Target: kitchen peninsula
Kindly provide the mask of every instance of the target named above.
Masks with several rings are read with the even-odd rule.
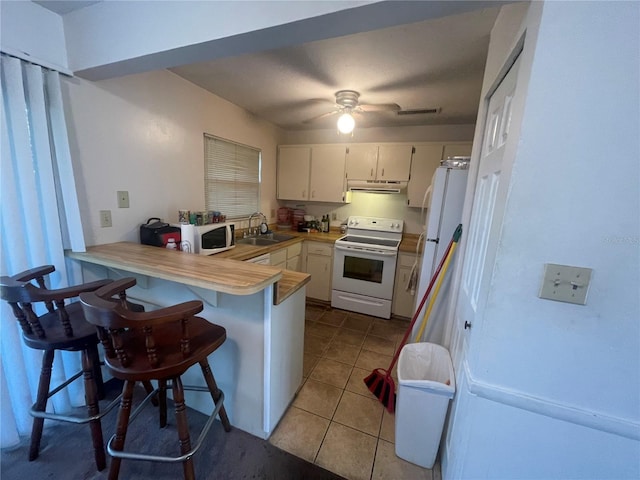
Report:
[[[310,278],[308,274],[228,259],[196,255],[128,242],[120,242],[89,247],[85,253],[67,252],[68,257],[80,262],[84,281],[106,278],[136,277],[137,285],[127,292],[132,300],[143,303],[149,309],[159,308],[194,299],[203,300],[204,310],[198,315],[227,329],[227,340],[209,359],[219,385],[225,394],[225,406],[233,426],[262,438],[268,438],[293,398],[302,381],[305,298],[305,286]],[[207,414],[213,409],[210,397],[200,393],[186,392],[188,406]],[[191,369],[182,377],[185,385],[203,384],[198,369]]]

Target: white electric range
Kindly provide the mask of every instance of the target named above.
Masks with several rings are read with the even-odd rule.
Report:
[[[346,235],[336,241],[333,268],[331,306],[338,308],[383,318],[390,318],[398,250],[402,238],[403,220],[371,217],[352,216],[348,218]]]

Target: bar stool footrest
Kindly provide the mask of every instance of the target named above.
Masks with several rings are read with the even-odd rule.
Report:
[[[203,427],[193,448],[188,452],[178,457],[154,455],[142,453],[131,452],[127,452],[123,450],[114,450],[111,445],[115,439],[115,434],[112,436],[107,444],[107,451],[110,456],[123,459],[170,463],[181,463],[191,458],[199,449],[202,445],[205,438],[214,421],[223,405],[224,399],[224,393],[220,389],[220,397],[218,401],[214,403],[214,409]],[[140,405],[133,411],[130,417],[129,426],[142,410],[160,390],[156,389],[147,395]],[[185,386],[183,387],[185,391],[196,391],[210,393],[208,387],[198,386]]]

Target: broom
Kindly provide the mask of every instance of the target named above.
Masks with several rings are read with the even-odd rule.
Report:
[[[395,409],[395,383],[391,375],[392,370],[399,357],[401,351],[411,332],[420,312],[421,311],[442,268],[454,244],[458,242],[461,236],[462,230],[461,223],[456,229],[450,242],[438,266],[418,307],[402,340],[395,353],[390,365],[387,370],[379,368],[373,370],[371,374],[364,379],[364,381],[370,391],[377,397],[390,413],[393,413]]]

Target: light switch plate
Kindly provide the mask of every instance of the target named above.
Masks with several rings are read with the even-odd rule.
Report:
[[[117,194],[118,204],[118,208],[129,208],[129,196],[128,191],[118,191]]]
[[[553,264],[545,264],[544,274],[542,283],[539,294],[540,298],[582,305],[585,305],[591,277],[592,269],[588,268]]]
[[[103,227],[112,227],[112,223],[111,212],[110,210],[101,210],[100,213],[100,226]]]

